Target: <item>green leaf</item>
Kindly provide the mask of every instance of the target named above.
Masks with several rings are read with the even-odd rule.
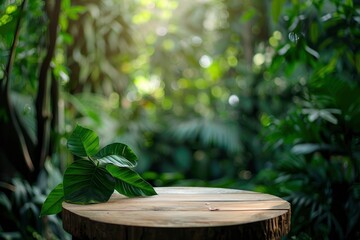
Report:
[[[157,194],[151,185],[147,182],[138,174],[134,171],[128,168],[118,167],[114,165],[110,164],[106,166],[106,168],[116,180],[115,189],[120,193],[124,195],[129,197],[142,196],[149,196]]]
[[[82,204],[93,203],[106,202],[110,197],[114,190],[115,184],[115,180],[107,171],[104,166],[96,165],[93,161],[81,159],[74,162],[69,166],[65,172],[63,184],[64,184],[64,197],[67,202]]]
[[[71,135],[68,140],[67,146],[70,152],[75,155],[81,157],[93,156],[94,155],[98,152],[99,148],[99,138],[95,132],[89,129],[84,128],[78,125],[77,126]]]
[[[322,149],[322,146],[319,144],[305,143],[303,144],[298,144],[293,147],[292,147],[291,151],[292,153],[297,155],[310,154]]]
[[[62,211],[62,203],[64,199],[64,194],[63,185],[64,184],[60,183],[52,190],[46,199],[42,206],[40,216],[55,214],[56,214]]]
[[[309,47],[310,46],[305,46],[305,51],[307,52],[317,59],[321,58],[320,57],[319,53],[315,50]]]
[[[11,212],[12,205],[11,202],[5,193],[1,192],[0,193],[0,204],[1,208],[6,210],[7,211]]]
[[[99,162],[106,163],[110,163],[120,167],[135,167],[137,163],[137,157],[133,151],[126,145],[121,143],[115,143],[108,145],[103,148],[94,156]]]

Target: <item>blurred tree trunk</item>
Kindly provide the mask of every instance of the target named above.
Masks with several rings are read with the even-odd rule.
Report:
[[[51,88],[49,87],[49,83],[51,74],[49,74],[50,64],[54,54],[56,43],[58,28],[58,24],[61,5],[61,0],[56,0],[52,5],[49,1],[45,1],[46,13],[49,19],[48,30],[48,43],[47,52],[40,69],[38,90],[38,94],[36,100],[37,135],[38,143],[35,150],[35,156],[34,160],[35,170],[35,177],[44,166],[45,161],[48,156],[51,156],[49,149],[51,125],[52,114],[51,110],[57,110],[50,107],[52,101],[53,105],[58,103],[58,99],[53,99],[58,95],[54,94],[51,94],[52,98],[49,97],[51,92],[57,89],[56,81],[52,81]]]

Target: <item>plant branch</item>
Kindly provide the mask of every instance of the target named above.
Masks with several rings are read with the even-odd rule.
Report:
[[[50,99],[50,105],[52,112],[52,117],[50,127],[52,129],[57,133],[59,132],[59,108],[58,104],[59,98],[59,85],[54,73],[51,74]],[[49,152],[50,156],[55,150],[58,145],[58,136],[59,135],[55,134],[51,136],[50,143]]]
[[[16,25],[15,32],[12,44],[10,50],[10,52],[7,64],[5,71],[4,82],[5,87],[5,92],[8,96],[9,95],[10,89],[10,77],[12,69],[12,67],[14,63],[15,55],[16,51],[16,47],[18,42],[20,31],[20,25],[22,17],[22,14],[20,14],[24,11],[26,4],[27,6],[27,0],[24,0],[21,5],[20,10],[19,16]]]
[[[45,5],[48,10],[47,14],[49,18],[48,32],[49,34],[49,42],[46,55],[42,63],[40,70],[39,77],[38,94],[36,99],[37,121],[37,132],[38,140],[36,164],[39,169],[41,169],[43,165],[48,154],[50,131],[50,114],[48,100],[48,73],[50,66],[51,61],[53,57],[55,51],[59,18],[61,6],[61,0],[56,0],[52,10],[50,10],[49,1],[45,1]]]

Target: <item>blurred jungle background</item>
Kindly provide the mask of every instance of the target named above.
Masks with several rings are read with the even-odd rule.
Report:
[[[69,239],[69,235],[62,229],[60,216],[38,217],[41,205],[51,189],[60,182],[65,168],[72,160],[66,149],[66,139],[77,124],[95,130],[103,140],[102,145],[117,141],[128,144],[139,157],[138,173],[155,186],[206,186],[245,189],[273,194],[284,198],[292,204],[292,229],[287,239],[360,239],[360,28],[360,0],[77,0],[2,0],[0,6],[0,239]]]

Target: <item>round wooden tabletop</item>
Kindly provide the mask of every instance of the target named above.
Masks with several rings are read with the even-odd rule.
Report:
[[[72,234],[74,239],[144,239],[155,240],[169,239],[173,240],[210,239],[280,239],[290,231],[290,205],[287,201],[272,195],[254,192],[231,189],[190,187],[164,187],[155,189],[158,195],[148,197],[128,198],[115,192],[107,203],[80,205],[63,203],[63,226],[65,230]]]

